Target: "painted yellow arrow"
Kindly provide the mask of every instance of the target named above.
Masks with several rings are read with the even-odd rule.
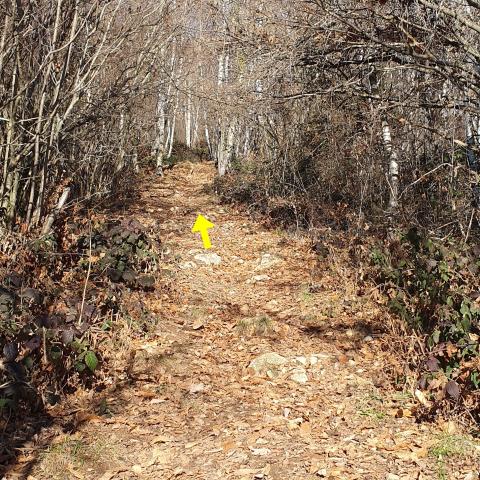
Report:
[[[208,230],[214,227],[214,224],[207,220],[203,215],[199,214],[192,228],[192,233],[199,232],[203,241],[203,245],[205,249],[211,249],[211,244],[208,232]]]

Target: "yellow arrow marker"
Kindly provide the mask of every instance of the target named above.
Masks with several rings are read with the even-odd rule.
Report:
[[[199,232],[203,241],[203,245],[205,249],[211,249],[211,244],[208,232],[208,230],[214,227],[214,224],[207,220],[203,215],[199,214],[192,228],[192,233]]]

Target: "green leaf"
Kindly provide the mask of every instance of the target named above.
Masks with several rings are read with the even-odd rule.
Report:
[[[78,340],[74,340],[71,344],[71,346],[75,351],[80,352],[84,350],[85,350],[86,347],[85,347],[84,343],[83,343]]]
[[[50,349],[50,358],[53,360],[57,360],[61,358],[63,353],[61,348],[58,346],[52,346]]]
[[[78,372],[82,372],[84,371],[86,367],[84,363],[78,362],[75,363],[75,368]]]
[[[89,350],[86,354],[84,360],[86,365],[90,370],[90,371],[94,372],[97,367],[98,363],[98,360],[94,352]]]
[[[460,311],[464,316],[469,315],[470,315],[470,308],[468,304],[464,301],[461,305]]]

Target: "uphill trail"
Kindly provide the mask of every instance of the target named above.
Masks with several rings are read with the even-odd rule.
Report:
[[[148,179],[142,184],[140,198],[124,213],[161,232],[165,261],[158,278],[171,286],[143,296],[143,309],[156,316],[155,329],[147,339],[132,341],[128,380],[102,400],[107,415],[87,417],[72,434],[63,433],[36,463],[30,478],[140,479],[275,480],[332,478],[341,479],[408,479],[467,478],[474,469],[472,459],[461,457],[440,459],[431,453],[442,435],[440,426],[415,423],[411,411],[414,401],[408,394],[392,389],[387,379],[388,357],[382,348],[390,340],[382,324],[382,306],[357,290],[357,272],[333,252],[326,260],[320,260],[304,237],[267,228],[236,207],[221,205],[211,188],[215,173],[212,164],[183,162],[167,172],[163,179]],[[210,232],[212,249],[204,251],[199,235],[191,232],[192,223],[200,212],[216,225]],[[61,456],[69,444],[70,461]]]

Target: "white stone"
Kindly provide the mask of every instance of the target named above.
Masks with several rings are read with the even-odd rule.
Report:
[[[194,256],[195,260],[206,265],[219,265],[221,262],[221,258],[218,254],[214,253],[199,253]]]
[[[287,362],[286,358],[274,352],[270,352],[261,355],[250,362],[249,367],[254,370],[256,375],[267,375],[271,378],[278,376],[282,371],[284,366]]]
[[[263,274],[264,275],[257,275],[252,278],[253,281],[257,282],[266,281],[270,279],[271,278],[267,275]]]
[[[267,269],[271,267],[280,262],[279,258],[269,253],[266,253],[262,255],[262,256],[257,267],[257,270],[262,270]]]
[[[250,447],[250,449],[253,455],[258,456],[265,456],[269,454],[270,454],[271,450],[267,448],[254,448]]]
[[[306,357],[302,356],[299,356],[295,358],[295,361],[296,363],[305,367],[308,365],[308,361]]]
[[[189,389],[189,393],[192,394],[200,393],[204,391],[205,390],[205,386],[203,383],[200,383],[196,384],[192,384]]]
[[[289,378],[297,383],[303,384],[308,382],[308,377],[306,371],[303,369],[295,369]]]
[[[273,299],[266,303],[265,308],[268,311],[274,313],[274,312],[278,312],[280,308],[277,301]]]
[[[193,261],[189,261],[181,264],[180,267],[182,269],[191,269],[196,267],[197,266]]]

